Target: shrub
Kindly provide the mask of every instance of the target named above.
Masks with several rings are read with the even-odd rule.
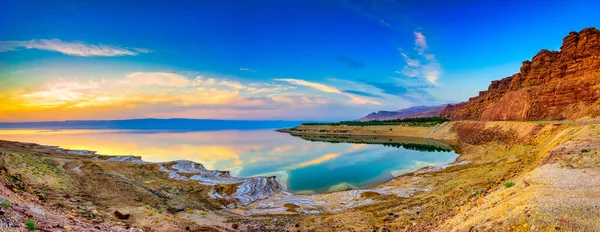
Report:
[[[505,189],[506,188],[509,188],[515,185],[515,183],[513,182],[508,182],[504,184]]]
[[[29,231],[34,231],[36,227],[35,221],[34,221],[31,219],[27,219],[25,223],[26,227]]]
[[[584,149],[582,149],[582,153],[585,153],[590,152],[590,149],[588,148]]]
[[[2,207],[8,209],[6,208],[10,208],[11,204],[9,201],[5,200],[1,202]]]

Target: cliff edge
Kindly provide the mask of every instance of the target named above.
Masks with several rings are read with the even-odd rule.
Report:
[[[524,61],[518,73],[497,81],[492,81],[487,91],[481,91],[478,96],[470,98],[467,102],[447,106],[439,115],[456,120],[554,120],[591,118],[600,117],[600,30],[592,27],[584,29],[579,32],[572,32],[563,39],[563,43],[559,51],[542,50],[529,61]]]

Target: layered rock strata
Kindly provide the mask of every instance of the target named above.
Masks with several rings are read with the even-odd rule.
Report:
[[[492,82],[487,91],[481,91],[478,96],[472,97],[468,101],[454,105],[448,105],[439,115],[456,120],[552,120],[591,118],[600,117],[600,30],[593,28],[587,28],[579,32],[572,32],[563,39],[563,43],[559,51],[542,50],[529,61],[524,61],[518,73],[500,80]]]

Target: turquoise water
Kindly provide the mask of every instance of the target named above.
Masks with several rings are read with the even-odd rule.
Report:
[[[322,136],[313,141],[269,130],[236,130],[187,132],[107,130],[44,130],[28,129],[26,130],[0,130],[0,139],[61,146],[62,148],[92,150],[104,155],[130,155],[141,156],[144,161],[160,162],[185,159],[203,163],[208,169],[230,170],[233,176],[244,177],[260,175],[274,175],[290,192],[325,192],[329,190],[366,187],[383,182],[401,174],[412,171],[427,165],[446,164],[454,161],[458,154],[446,149],[436,149],[431,146],[411,145],[397,139],[382,139],[386,143],[372,144],[361,143],[362,139],[355,140],[354,143],[345,143],[339,139]]]

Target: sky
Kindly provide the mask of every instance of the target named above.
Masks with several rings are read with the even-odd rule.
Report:
[[[356,0],[286,1],[238,0],[192,1],[182,0],[160,1],[130,1],[58,0],[54,1],[0,0],[0,122],[148,118],[190,118],[284,120],[352,120],[378,110],[395,110],[418,105],[436,105],[461,102],[487,88],[490,82],[517,73],[522,62],[529,59],[541,49],[559,50],[563,37],[570,32],[600,25],[600,2],[579,0],[565,1],[482,1],[467,0],[445,1]]]

